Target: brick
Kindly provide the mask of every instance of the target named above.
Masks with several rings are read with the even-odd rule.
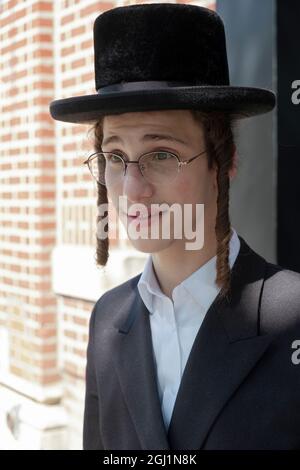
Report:
[[[42,12],[51,12],[53,9],[53,2],[51,1],[45,2],[47,1],[38,1],[32,5],[32,11],[35,12],[39,11]]]
[[[104,11],[113,8],[115,6],[113,2],[108,2],[102,1],[100,2],[94,2],[89,5],[86,7],[81,9],[80,12],[80,17],[84,17],[93,14],[99,14]]]

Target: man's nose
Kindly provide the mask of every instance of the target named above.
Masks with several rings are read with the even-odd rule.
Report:
[[[137,198],[142,195],[147,195],[150,191],[150,185],[145,179],[141,172],[139,167],[137,163],[128,163],[125,173],[123,177],[123,193],[127,195],[131,200],[135,200]]]
[[[144,179],[139,167],[139,164],[135,162],[127,162],[127,166],[126,164],[124,179],[129,176],[140,177],[141,177]]]

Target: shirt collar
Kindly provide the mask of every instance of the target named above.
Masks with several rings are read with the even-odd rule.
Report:
[[[179,301],[183,290],[186,292],[206,311],[221,289],[215,282],[216,274],[216,255],[203,265],[173,289],[172,297],[175,305]],[[165,298],[165,294],[162,292],[157,280],[153,267],[152,257],[151,253],[146,262],[144,269],[137,285],[140,294],[151,315],[153,312],[153,296]],[[240,241],[235,229],[232,227],[232,235],[229,244],[229,264],[231,269],[237,257],[240,247]]]

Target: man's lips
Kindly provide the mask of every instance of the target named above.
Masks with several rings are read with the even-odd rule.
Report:
[[[136,211],[137,213],[137,215],[130,215],[128,212],[127,214],[123,213],[130,219],[147,219],[151,217],[152,216],[154,217],[159,215],[163,213],[162,211],[150,213],[152,212],[148,210],[147,215],[143,215],[145,214],[145,211],[139,212],[141,211]]]
[[[127,214],[127,217],[130,219],[147,219],[151,217],[151,213],[152,212],[148,213],[148,215],[144,216],[146,215],[137,214],[139,215],[132,215],[134,216]],[[158,214],[152,214],[154,216]]]

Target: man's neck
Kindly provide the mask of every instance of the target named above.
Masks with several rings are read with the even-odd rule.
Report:
[[[173,289],[211,259],[216,255],[216,248],[217,248],[215,236],[211,236],[205,241],[202,249],[196,251],[184,249],[184,244],[175,243],[170,247],[157,253],[152,253],[152,259],[154,271],[159,285],[163,293],[172,300],[172,295]]]

